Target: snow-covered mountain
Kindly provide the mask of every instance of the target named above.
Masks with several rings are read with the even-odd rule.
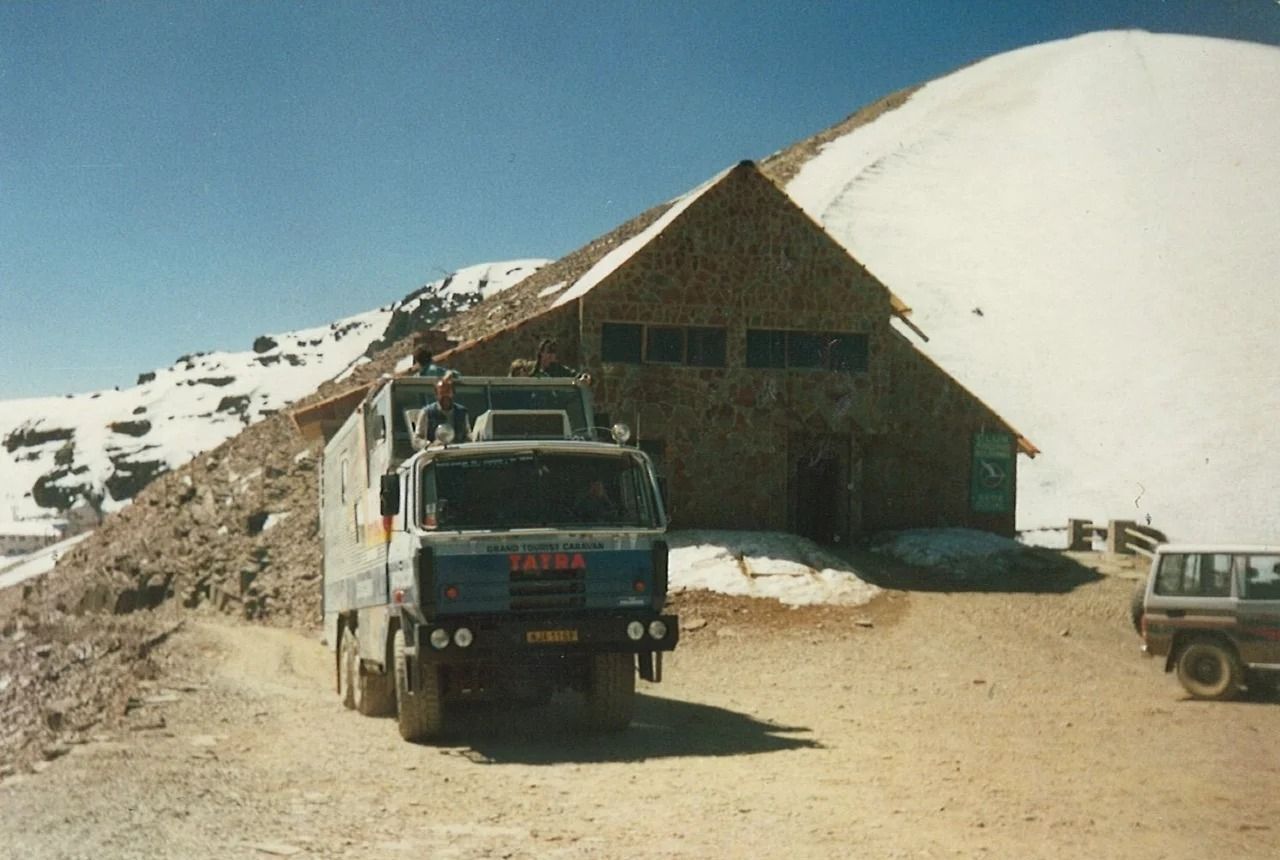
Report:
[[[1280,470],[1280,91],[1280,48],[1208,38],[1106,31],[1009,52],[933,81],[869,122],[836,129],[785,185],[789,194],[913,309],[912,319],[930,339],[918,346],[1032,440],[1044,453],[1019,465],[1018,528],[1062,527],[1068,517],[1146,519],[1175,539],[1280,542],[1280,505],[1274,491]]]
[[[393,304],[315,328],[258,337],[249,350],[234,352],[201,352],[181,357],[168,367],[141,374],[134,385],[120,389],[63,396],[0,401],[0,534],[6,523],[52,517],[87,500],[107,512],[119,508],[156,475],[174,469],[366,359],[373,348],[390,343],[520,281],[544,264],[546,260],[520,260],[472,266],[429,284]]]

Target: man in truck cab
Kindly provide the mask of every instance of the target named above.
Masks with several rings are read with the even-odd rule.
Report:
[[[471,427],[466,407],[454,400],[454,385],[452,376],[444,376],[435,383],[436,400],[420,412],[414,435],[428,443],[436,441],[437,429],[444,423],[453,429],[453,441],[467,441],[471,433]]]

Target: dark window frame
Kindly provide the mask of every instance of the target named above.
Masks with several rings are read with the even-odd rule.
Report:
[[[722,326],[675,325],[605,321],[601,323],[601,362],[623,364],[643,364],[668,367],[722,368],[728,367],[727,356],[728,327]],[[677,360],[674,355],[655,357],[651,335],[655,332],[679,333],[679,356]],[[691,348],[691,342],[696,340],[697,348]]]
[[[804,330],[749,328],[746,332],[746,367],[753,369],[786,369],[833,372],[851,374],[867,372],[869,367],[869,334],[859,332],[823,332]]]
[[[686,365],[686,346],[687,340],[685,326],[644,325],[644,363],[677,366]]]

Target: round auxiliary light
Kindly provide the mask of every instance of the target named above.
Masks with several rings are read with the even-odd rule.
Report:
[[[649,634],[653,639],[660,640],[666,637],[668,630],[667,624],[660,620],[654,620],[649,623],[648,630]]]
[[[625,423],[619,422],[612,425],[611,430],[612,437],[617,444],[625,444],[631,437],[631,429]]]
[[[462,627],[454,632],[453,640],[456,645],[461,648],[467,648],[473,643],[474,639],[472,632],[469,628]]]
[[[442,423],[435,429],[435,441],[447,446],[453,442],[455,438],[454,428],[449,423]]]
[[[429,641],[432,647],[438,650],[442,650],[447,647],[450,641],[450,635],[448,631],[442,628],[437,628],[432,630],[429,636]]]
[[[628,638],[634,641],[638,641],[643,638],[645,631],[643,623],[639,621],[632,621],[627,626],[626,630]]]

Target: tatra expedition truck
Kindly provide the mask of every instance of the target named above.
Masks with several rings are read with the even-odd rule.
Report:
[[[594,424],[589,380],[544,378],[456,378],[453,397],[471,416],[469,433],[443,423],[429,442],[419,434],[419,412],[435,400],[434,378],[406,377],[386,380],[363,396],[326,444],[322,464],[323,612],[326,641],[334,651],[337,688],[345,705],[367,715],[397,714],[400,734],[409,741],[431,740],[442,733],[450,704],[468,699],[544,703],[559,689],[582,693],[586,726],[602,730],[623,730],[632,720],[637,675],[651,683],[661,680],[663,654],[677,645],[678,618],[663,612],[668,582],[667,520],[652,465],[645,453],[627,443],[630,430],[620,423],[599,434]],[[354,398],[331,405],[331,428]]]

